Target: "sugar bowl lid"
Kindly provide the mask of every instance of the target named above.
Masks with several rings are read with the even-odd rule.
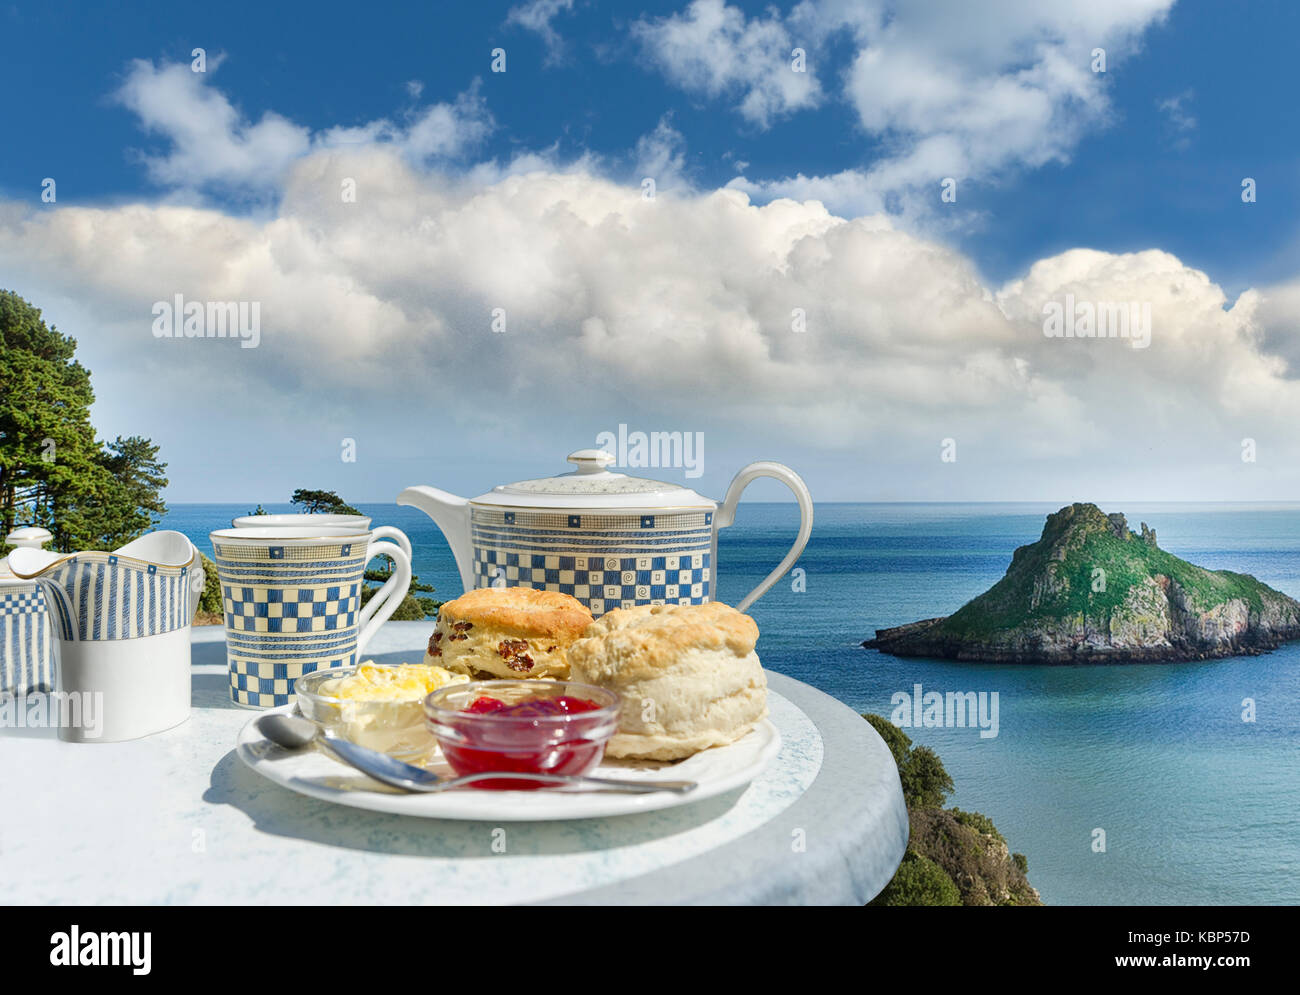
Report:
[[[4,538],[7,544],[15,548],[26,548],[39,549],[53,538],[52,534],[46,529],[35,526],[24,526],[13,530]],[[4,557],[0,559],[0,582],[30,586],[31,582],[22,580],[14,576],[8,565],[8,558]]]
[[[526,508],[663,509],[671,508],[713,510],[717,503],[684,486],[632,476],[609,470],[616,457],[601,449],[583,449],[570,454],[566,459],[577,468],[568,473],[496,486],[491,492],[472,499],[474,504]]]
[[[32,548],[39,549],[53,538],[52,533],[47,529],[36,526],[24,526],[15,529],[8,534],[6,538],[8,545],[18,548]]]

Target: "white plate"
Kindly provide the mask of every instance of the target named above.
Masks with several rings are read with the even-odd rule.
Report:
[[[256,716],[241,728],[235,752],[253,771],[295,792],[351,807],[428,818],[493,821],[550,821],[615,816],[663,809],[701,801],[748,784],[762,771],[780,750],[780,735],[775,726],[765,718],[751,733],[731,745],[706,750],[675,764],[607,760],[596,770],[595,775],[634,779],[684,779],[697,781],[699,787],[685,795],[663,792],[640,795],[583,792],[560,788],[528,791],[494,791],[470,788],[435,794],[412,794],[390,789],[318,750],[291,752],[275,747],[256,730]],[[430,768],[450,776],[455,776],[439,754]],[[297,706],[292,704],[269,710],[264,714],[293,712]]]

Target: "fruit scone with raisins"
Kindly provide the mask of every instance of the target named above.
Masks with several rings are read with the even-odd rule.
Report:
[[[522,587],[476,589],[442,605],[424,662],[478,679],[551,677],[563,679],[569,676],[567,649],[594,620],[590,610],[574,597],[562,593]]]

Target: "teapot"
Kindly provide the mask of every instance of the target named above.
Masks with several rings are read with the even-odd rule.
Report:
[[[787,485],[794,494],[802,516],[795,541],[780,564],[737,605],[744,612],[795,563],[808,541],[813,521],[812,499],[805,484],[794,471],[777,462],[761,461],[749,464],[736,475],[720,503],[683,486],[636,477],[610,470],[616,458],[602,449],[582,449],[567,456],[576,469],[569,473],[497,486],[491,491],[469,500],[429,486],[412,486],[399,493],[396,503],[417,508],[429,515],[447,539],[465,588],[522,586],[568,593],[587,605],[596,617],[613,608],[650,604],[701,604],[710,600],[715,590],[718,530],[733,524],[741,492],[757,477],[771,477]]]

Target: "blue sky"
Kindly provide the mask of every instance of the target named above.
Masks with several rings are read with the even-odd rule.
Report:
[[[316,129],[368,121],[411,105],[406,82],[421,80],[426,98],[452,99],[478,76],[499,129],[482,151],[490,157],[555,147],[563,159],[591,151],[623,158],[666,112],[686,140],[688,173],[701,187],[722,186],[735,176],[737,159],[757,178],[833,172],[870,163],[880,142],[863,133],[851,108],[833,99],[762,131],[716,102],[689,98],[644,62],[627,26],[680,11],[682,3],[577,4],[552,22],[565,48],[548,64],[548,45],[538,34],[505,22],[512,3],[371,4],[319,3],[308,8],[237,2],[219,5],[178,2],[88,10],[78,3],[8,6],[0,88],[31,99],[11,100],[4,116],[10,133],[28,137],[10,145],[0,165],[0,193],[17,200],[39,192],[39,179],[58,169],[62,198],[83,202],[148,197],[159,191],[130,153],[156,145],[127,110],[108,103],[128,61],[137,58],[187,61],[195,44],[228,56],[219,69],[219,85],[250,118],[271,110]],[[1184,1],[1144,34],[1141,50],[1107,67],[1113,120],[1080,143],[1068,162],[975,179],[961,193],[962,203],[983,215],[980,223],[953,238],[991,280],[1008,280],[1040,256],[1079,244],[1117,252],[1158,246],[1218,275],[1233,290],[1300,269],[1300,104],[1286,96],[1300,91],[1300,63],[1294,58],[1300,8],[1291,3],[1254,0],[1243,5]],[[853,48],[841,38],[815,54],[827,77],[842,73]],[[1262,192],[1256,208],[1246,210],[1235,193],[1246,175],[1257,178]],[[490,49],[506,46],[510,73],[489,73]],[[1182,126],[1160,102],[1181,98]],[[762,16],[767,3],[733,3],[752,16]]]
[[[1292,321],[1300,263],[1300,70],[1294,57],[1300,9],[1289,3],[1063,2],[1044,15],[1033,2],[800,3],[597,4],[575,0],[510,4],[148,4],[91,12],[63,3],[9,5],[0,12],[0,73],[8,147],[0,163],[0,284],[23,292],[77,338],[96,377],[100,431],[153,435],[174,467],[171,499],[272,500],[315,479],[372,501],[420,480],[472,491],[510,477],[538,474],[616,425],[708,433],[712,457],[701,489],[720,491],[739,462],[771,454],[806,469],[816,496],[840,499],[1290,498],[1297,482],[1283,420],[1294,400]],[[1158,331],[1151,351],[1067,359],[1034,328],[1041,298],[1066,293],[1155,300]],[[152,304],[176,293],[259,300],[268,325],[263,349],[230,352],[200,340],[165,352],[148,332]],[[251,403],[228,416],[249,431],[286,441],[320,429],[311,451],[280,458],[254,483],[237,443],[214,442],[186,420],[160,419],[138,400],[144,383],[180,405],[197,376],[208,409],[240,394]],[[664,197],[661,227],[607,243],[611,219],[629,219],[647,171]],[[477,330],[498,299],[533,338],[485,338]],[[357,174],[366,193],[346,221],[326,206],[340,177]],[[641,303],[633,272],[609,264],[634,248],[664,290]],[[339,437],[366,438],[367,474],[337,464]],[[479,452],[445,451],[412,422],[453,429]],[[782,338],[792,307],[806,311],[822,337]],[[627,353],[683,357],[678,371],[639,367]],[[400,419],[376,406],[376,382],[406,401]],[[1273,463],[1242,468],[1237,453],[1248,436]],[[942,439],[962,435],[957,465],[936,460]],[[586,403],[577,404],[556,377],[591,383]],[[809,73],[793,77],[787,60],[791,46],[804,47]],[[208,73],[188,73],[193,47],[207,50]],[[940,202],[939,180],[957,178],[957,203]],[[57,204],[41,203],[42,178],[57,178]],[[526,398],[527,425],[510,424],[516,395]],[[1107,48],[1106,73],[1088,70],[1095,46]],[[1257,203],[1241,202],[1242,177],[1257,181]],[[574,211],[575,224],[546,229],[556,212]],[[507,72],[490,71],[495,47],[506,49]],[[778,405],[754,399],[789,383]],[[1133,424],[1145,441],[1139,452],[1126,445]],[[784,195],[800,206],[763,208]],[[1176,461],[1153,469],[1149,452]]]

